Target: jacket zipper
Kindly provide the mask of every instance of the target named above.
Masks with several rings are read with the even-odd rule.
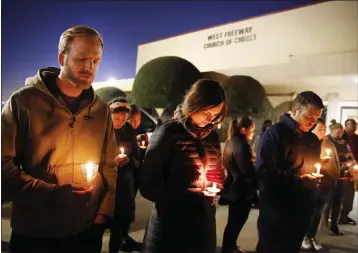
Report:
[[[47,93],[43,92],[48,95],[58,103],[64,109],[70,114],[72,121],[69,125],[71,129],[72,145],[72,153],[71,151],[72,157],[72,169],[69,174],[70,178],[70,183],[74,183],[75,165],[74,156],[74,143],[75,139],[74,134],[74,129],[76,121],[76,120],[75,116],[79,114],[86,109],[94,104],[96,95],[94,93],[94,97],[90,104],[85,107],[74,114],[65,106],[58,101],[52,94]]]
[[[74,129],[76,121],[75,117],[72,113],[72,123],[70,123],[71,132],[72,150],[71,154],[72,156],[72,168],[70,172],[70,177],[71,183],[76,183],[74,182],[75,174],[75,162],[74,155],[75,157],[74,150],[74,140],[75,142],[74,133]]]

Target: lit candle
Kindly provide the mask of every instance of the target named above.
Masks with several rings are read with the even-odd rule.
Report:
[[[96,164],[91,161],[88,162],[84,164],[81,164],[81,170],[83,175],[88,183],[91,183],[92,181],[96,176],[98,172],[98,164]]]
[[[356,171],[358,171],[358,165],[357,164],[353,166],[353,169]]]
[[[140,148],[145,149],[146,148],[145,143],[145,141],[142,141],[141,144]]]
[[[326,150],[327,157],[328,156],[330,156],[331,151],[328,147]]]
[[[122,147],[121,146],[120,151],[122,153],[118,154],[119,159],[120,158],[124,158],[128,155],[124,154],[124,148]]]
[[[215,194],[221,191],[219,190],[221,189],[217,188],[217,184],[214,182],[212,186],[213,187],[208,187],[207,190],[208,191]]]
[[[320,164],[316,164],[315,166],[317,169],[317,174],[320,174],[321,165]]]
[[[321,175],[320,172],[321,168],[321,164],[317,163],[316,165],[315,163],[315,166],[317,170],[317,172],[316,173],[312,173],[312,175],[319,178],[323,177],[322,173]]]
[[[330,159],[331,157],[330,158],[331,150],[332,149],[327,148],[326,151],[326,155],[321,158],[324,159]]]

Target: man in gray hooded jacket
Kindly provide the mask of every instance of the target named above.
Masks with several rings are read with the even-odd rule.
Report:
[[[41,69],[34,77],[26,79],[26,86],[14,92],[6,103],[2,113],[1,123],[2,131],[2,149],[1,156],[3,200],[12,201],[12,211],[11,220],[12,232],[9,248],[13,252],[101,252],[103,232],[106,224],[113,214],[114,198],[116,183],[116,165],[113,158],[116,154],[116,142],[108,105],[96,96],[91,86],[102,57],[103,41],[99,33],[92,28],[84,26],[76,26],[65,31],[60,38],[58,59],[62,69],[53,68]],[[82,165],[91,162],[98,165],[98,172],[93,180],[86,179]]]

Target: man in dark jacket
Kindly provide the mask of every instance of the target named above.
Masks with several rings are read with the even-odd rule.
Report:
[[[113,222],[111,228],[111,232],[109,244],[109,249],[110,253],[116,253],[120,250],[126,252],[131,252],[138,249],[139,245],[128,235],[130,226],[130,223],[134,221],[135,213],[135,193],[134,176],[139,165],[139,152],[136,137],[132,127],[127,121],[130,108],[127,99],[121,97],[112,100],[109,102],[112,115],[113,126],[114,126],[119,153],[116,159],[118,164],[117,169],[117,183],[115,203],[115,210]]]
[[[308,226],[313,211],[314,201],[318,179],[310,173],[316,172],[315,166],[320,160],[320,156],[321,144],[317,137],[310,131],[314,126],[321,113],[322,108],[324,108],[323,103],[320,97],[311,91],[307,91],[299,94],[293,101],[293,107],[290,113],[284,115],[281,121],[266,131],[259,141],[257,152],[257,167],[260,186],[260,212],[258,220],[259,241],[257,247],[257,253],[294,253],[299,252],[301,244]]]
[[[356,225],[356,221],[349,217],[348,214],[352,211],[353,207],[354,197],[355,192],[354,187],[354,180],[348,180],[344,182],[343,204],[339,221],[340,224],[347,224]],[[354,157],[355,161],[358,161],[358,135],[354,133],[357,129],[357,122],[353,119],[347,119],[345,122],[345,132],[342,138],[347,142],[349,146]]]

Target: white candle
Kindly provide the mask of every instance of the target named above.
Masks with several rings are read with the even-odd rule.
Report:
[[[118,157],[123,158],[124,158],[128,155],[124,154],[124,148],[122,147],[121,146],[120,151],[122,153],[118,154]]]
[[[330,159],[331,157],[330,158],[331,150],[332,149],[327,148],[326,151],[326,155],[321,158],[324,159]]]
[[[141,144],[140,148],[145,149],[146,148],[145,143],[145,141],[142,141]]]
[[[317,174],[320,174],[321,164],[316,164],[315,166],[317,169]]]
[[[96,164],[91,161],[88,162],[84,164],[81,164],[81,167],[82,173],[88,183],[91,183],[92,181],[96,176],[98,172],[98,164]]]
[[[328,148],[327,147],[326,152],[327,156],[330,157],[331,150]]]
[[[93,176],[94,172],[93,171],[93,162],[89,162],[89,165],[88,163],[86,168],[87,172],[87,181],[90,181]]]

